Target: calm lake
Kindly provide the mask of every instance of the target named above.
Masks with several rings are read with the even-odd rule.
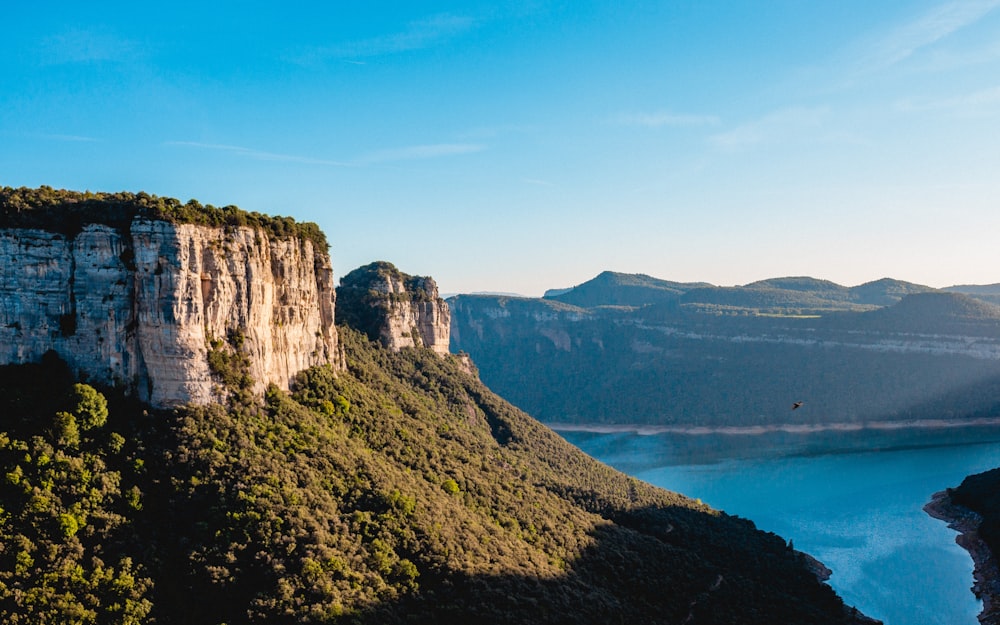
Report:
[[[851,432],[740,434],[640,434],[633,432],[560,431],[561,435],[593,457],[647,482],[697,498],[729,513],[753,520],[758,527],[792,540],[796,548],[814,555],[835,572],[828,583],[851,605],[889,625],[976,625],[980,605],[970,590],[973,581],[971,557],[954,543],[956,533],[921,510],[933,493],[959,484],[966,475],[1000,466],[1000,427],[947,429],[868,430]]]

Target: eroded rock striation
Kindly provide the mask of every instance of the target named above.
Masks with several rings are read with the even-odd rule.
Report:
[[[91,223],[68,233],[53,228],[4,228],[0,233],[0,363],[38,362],[44,353],[54,349],[76,372],[95,382],[128,386],[152,406],[167,407],[187,403],[205,403],[218,398],[220,391],[207,362],[212,341],[238,330],[258,392],[271,382],[285,389],[294,373],[315,364],[341,365],[334,319],[335,292],[329,255],[315,242],[305,237],[279,237],[253,226],[215,227],[134,217],[128,224]]]
[[[378,340],[386,347],[394,351],[409,347],[426,347],[441,355],[449,353],[450,333],[450,311],[446,303],[439,296],[437,285],[432,278],[406,275],[389,262],[378,261],[354,270],[342,278],[337,291],[339,317],[346,323],[364,332],[373,340]]]

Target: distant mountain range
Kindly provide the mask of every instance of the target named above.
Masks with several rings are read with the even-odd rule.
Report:
[[[612,305],[639,306],[668,302],[708,306],[727,306],[759,310],[763,308],[807,308],[819,310],[862,310],[890,305],[911,294],[936,291],[932,287],[886,278],[851,287],[846,287],[830,281],[808,277],[788,277],[763,280],[741,286],[727,287],[717,286],[706,282],[682,283],[659,279],[643,274],[628,274],[606,271],[575,288],[548,290],[543,297],[583,307],[591,307]],[[1000,302],[1000,285],[982,286],[951,286],[944,291],[968,294],[985,299],[996,297]]]
[[[714,287],[707,283],[680,283],[662,280],[641,274],[625,274],[606,271],[591,280],[573,288],[547,292],[543,297],[582,307],[589,307],[614,305],[629,306],[641,306],[657,303],[676,302],[686,292],[694,289]]]
[[[1000,414],[1000,285],[968,285],[939,289],[887,278],[851,287],[809,277],[775,278],[737,287],[673,282],[639,274],[605,272],[573,289],[549,292],[542,298],[461,295],[448,300],[452,310],[452,351],[466,351],[477,364],[484,381],[515,404],[549,423],[634,423],[688,426],[728,426],[981,418]],[[790,405],[803,400],[803,409],[791,414]]]

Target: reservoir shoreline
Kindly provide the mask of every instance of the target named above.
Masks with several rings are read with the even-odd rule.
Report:
[[[973,625],[985,606],[970,589],[975,562],[955,531],[923,510],[932,494],[1000,464],[1000,419],[933,420],[815,425],[774,423],[766,427],[697,428],[636,423],[547,424],[593,457],[649,483],[702,499],[710,506],[754,521],[759,527],[794,541],[796,549],[811,554],[834,572],[828,582],[848,604],[889,625]],[[1000,605],[1000,594],[993,594],[990,605]],[[1000,619],[980,621],[1000,625]]]
[[[959,532],[955,542],[969,553],[974,563],[974,582],[971,589],[975,596],[982,601],[982,611],[978,618],[982,625],[1000,625],[1000,570],[995,556],[980,536],[978,531],[983,519],[977,512],[953,503],[947,491],[940,491],[933,495],[930,502],[923,507],[924,511],[933,518],[946,522],[950,528]]]
[[[867,430],[942,429],[947,429],[986,426],[1000,426],[1000,417],[967,419],[944,419],[826,423],[818,424],[787,423],[745,426],[690,426],[647,424],[587,424],[552,422],[546,422],[545,425],[555,431],[596,433],[603,434],[630,433],[641,435],[674,434],[699,435],[721,434],[744,435],[755,435],[781,432],[786,433],[853,432]]]

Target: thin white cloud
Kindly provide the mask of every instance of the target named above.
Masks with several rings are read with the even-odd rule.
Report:
[[[917,18],[900,26],[875,45],[866,62],[868,69],[881,69],[897,64],[954,33],[975,23],[1000,6],[1000,0],[951,0],[936,7]]]
[[[485,150],[486,146],[481,144],[459,143],[448,143],[444,144],[433,144],[410,146],[374,151],[362,156],[357,162],[368,164],[407,160],[416,160],[442,157],[474,153]]]
[[[642,113],[630,113],[619,115],[612,121],[616,124],[654,128],[669,127],[715,126],[720,124],[720,119],[716,116],[711,115],[679,114],[665,111]]]
[[[712,144],[726,151],[737,151],[758,145],[799,140],[804,136],[815,137],[823,128],[830,115],[829,109],[825,107],[817,108],[791,108],[780,110],[739,126],[731,130],[714,135],[709,139]]]
[[[908,99],[897,102],[896,109],[906,112],[923,111],[951,111],[958,114],[977,114],[986,112],[995,111],[1000,107],[1000,85],[949,98],[935,99]]]
[[[98,142],[99,139],[87,136],[63,134],[39,134],[38,137],[43,139],[56,141],[73,142]]]
[[[193,141],[166,141],[164,145],[226,152],[239,156],[258,160],[342,167],[351,167],[396,161],[425,159],[473,153],[486,149],[485,145],[460,143],[432,144],[400,147],[370,152],[352,161],[341,161],[304,156],[269,152],[235,145],[206,143]]]
[[[472,29],[477,23],[473,17],[446,14],[440,14],[408,24],[403,31],[355,41],[350,41],[330,46],[310,48],[294,56],[293,60],[298,63],[309,64],[335,59],[344,60],[375,57],[428,48],[445,42]]]
[[[1000,59],[1000,41],[995,41],[982,45],[959,49],[936,49],[928,53],[922,61],[920,69],[924,71],[937,72],[949,72],[961,69],[994,62]]]
[[[351,163],[303,156],[267,152],[239,146],[188,141],[167,141],[164,145],[186,147],[227,152],[241,156],[258,160],[299,163],[303,164],[345,167],[351,166]]]

